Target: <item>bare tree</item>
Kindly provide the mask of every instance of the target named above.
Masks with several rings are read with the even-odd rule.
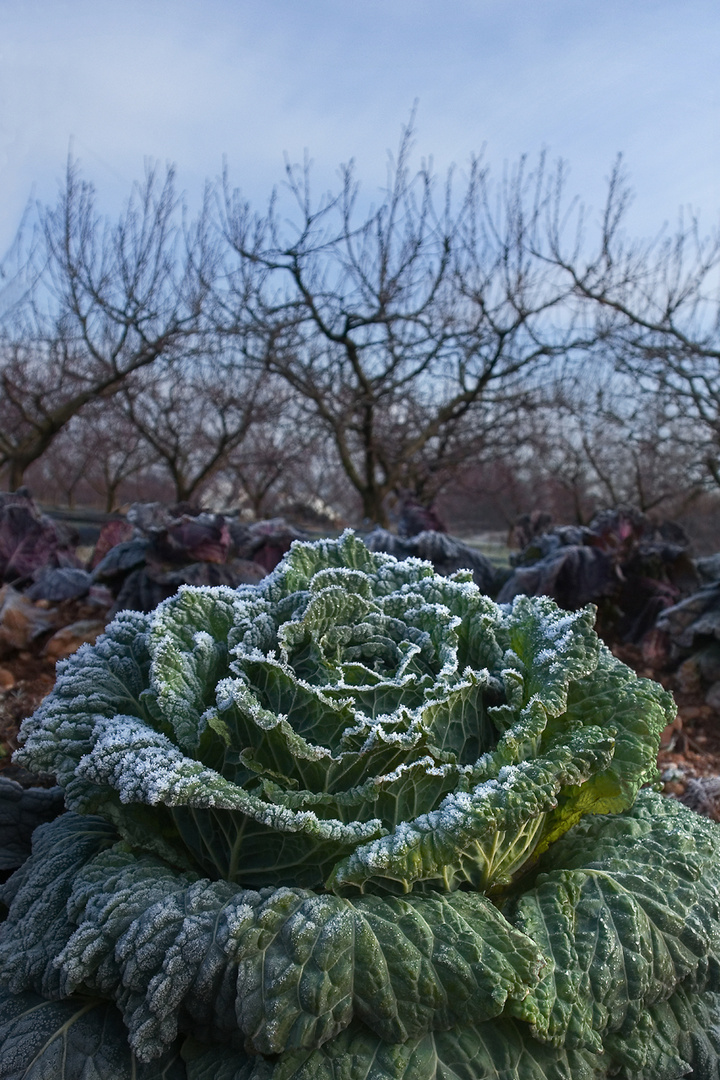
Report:
[[[276,424],[280,423],[282,397],[262,370],[252,370],[245,365],[232,339],[226,341],[207,335],[202,340],[202,350],[157,363],[141,376],[127,382],[120,397],[125,416],[140,434],[170,478],[177,501],[189,501],[197,498],[216,474],[227,465],[230,455],[239,448],[254,425],[267,418],[271,410]]]
[[[130,496],[130,485],[148,476],[158,468],[157,455],[134,425],[129,422],[116,395],[109,400],[92,404],[77,417],[72,427],[77,423],[79,430],[76,436],[90,450],[86,480],[93,493],[102,498],[104,510],[108,513],[118,509]],[[55,456],[54,450],[44,458]]]
[[[26,472],[24,479],[36,497],[57,506],[64,505],[71,509],[78,503],[86,502],[90,489],[87,482],[89,469],[93,463],[93,449],[83,437],[83,433],[77,430],[75,421],[71,421],[58,435],[53,443],[53,452],[42,456],[32,463]]]
[[[126,476],[154,475],[159,461],[179,500],[196,499],[219,478],[258,513],[300,499],[335,502],[354,516],[385,524],[393,495],[406,490],[429,503],[460,475],[502,478],[511,467],[519,477],[507,506],[540,491],[563,492],[581,521],[600,503],[631,501],[649,510],[700,490],[706,476],[720,486],[720,231],[704,238],[695,217],[646,244],[626,239],[629,191],[619,165],[613,174],[597,245],[591,247],[582,210],[565,200],[565,171],[530,170],[523,161],[497,184],[477,158],[463,183],[435,178],[430,164],[411,170],[412,130],[409,126],[376,207],[363,204],[351,162],[335,193],[313,200],[309,166],[286,169],[289,213],[275,194],[265,212],[256,215],[227,181],[189,224],[171,172],[149,171],[114,225],[97,212],[95,192],[71,161],[57,206],[39,209],[21,272],[9,275],[10,259],[0,269],[5,301],[0,328],[0,465],[15,488],[30,466],[58,489],[60,470],[68,501],[90,489],[114,507]]]
[[[515,450],[511,447],[506,460],[515,462],[517,472],[525,477],[530,489],[538,493],[564,490],[567,496],[565,512],[579,524],[588,522],[598,508],[631,505],[645,512],[680,513],[703,492],[703,468],[697,457],[692,426],[682,419],[666,413],[659,397],[636,397],[633,384],[606,365],[588,372],[580,368],[564,373],[534,413],[525,416],[519,430],[522,435]],[[541,509],[554,510],[549,504]]]
[[[440,191],[429,165],[410,175],[412,131],[404,131],[397,160],[390,163],[387,188],[378,207],[362,215],[352,165],[343,168],[341,191],[312,204],[309,169],[287,169],[287,181],[297,215],[287,224],[274,198],[266,214],[258,216],[225,181],[222,225],[235,258],[228,264],[226,292],[217,299],[224,332],[242,332],[247,323],[265,328],[267,369],[283,378],[308,405],[335,445],[336,455],[361,501],[365,519],[386,522],[385,499],[391,491],[412,485],[423,472],[422,459],[434,462],[437,469],[476,451],[477,431],[493,432],[496,412],[534,389],[554,358],[586,344],[586,331],[565,305],[573,286],[549,262],[534,255],[549,193],[542,166],[530,175],[523,164],[495,191],[479,161],[474,161],[462,197],[454,196],[450,175]]]
[[[279,513],[333,519],[356,516],[356,494],[349,484],[335,452],[334,444],[305,403],[283,383],[279,383],[278,406],[252,426],[248,436],[230,457],[223,475],[235,503],[242,505],[257,518]]]
[[[587,305],[605,354],[612,354],[618,371],[629,378],[633,396],[655,401],[651,407],[664,422],[677,422],[681,445],[686,446],[688,430],[692,428],[695,453],[716,484],[720,486],[720,227],[703,236],[697,215],[682,215],[674,234],[665,229],[650,242],[629,239],[625,228],[631,193],[619,160],[610,178],[610,182],[599,235],[589,254],[586,230],[582,221],[569,241],[564,227],[562,190],[558,186],[549,219],[549,256],[554,268],[564,272],[575,297]]]
[[[144,478],[148,479],[157,467],[157,460],[152,449],[117,406],[117,398],[90,404],[61,430],[53,441],[50,451],[33,462],[26,473],[26,480],[32,491],[42,500],[59,503],[59,493],[70,508],[77,502],[84,505],[100,505],[108,513],[118,509],[123,502],[134,497],[133,485]]]
[[[254,423],[242,443],[229,455],[224,475],[230,485],[233,501],[245,503],[256,519],[267,514],[270,506],[286,500],[290,489],[298,485],[303,473],[307,474],[312,469],[315,452],[313,433],[299,422],[297,407],[289,408],[287,388],[280,383],[274,396],[275,405],[272,417],[267,412]]]
[[[128,377],[184,347],[201,332],[204,301],[213,273],[213,255],[203,213],[193,226],[185,226],[171,168],[163,178],[151,168],[142,184],[137,185],[115,226],[98,215],[93,185],[81,180],[77,164],[69,161],[64,188],[55,207],[39,209],[39,218],[24,271],[24,302],[15,304],[4,319],[0,339],[0,467],[5,466],[11,488],[19,486],[26,468],[46,451],[61,430],[91,402],[109,398],[124,386]]]

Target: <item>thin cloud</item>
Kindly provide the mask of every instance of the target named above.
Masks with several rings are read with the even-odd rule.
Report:
[[[40,0],[24,5],[0,0],[0,177],[4,193],[0,248],[8,243],[33,183],[40,198],[53,198],[71,141],[108,205],[118,205],[128,192],[122,179],[141,176],[144,158],[177,162],[181,182],[196,193],[227,157],[232,178],[253,200],[262,201],[282,175],[283,152],[300,161],[306,147],[315,161],[319,187],[332,182],[338,163],[356,157],[359,174],[372,189],[383,181],[386,150],[395,147],[414,100],[419,99],[417,154],[431,154],[441,172],[453,161],[462,167],[483,144],[496,171],[526,151],[532,159],[542,148],[571,162],[571,188],[596,206],[602,201],[603,181],[617,152],[623,151],[637,193],[632,222],[641,231],[652,232],[684,202],[702,207],[709,221],[717,209],[716,179],[720,162],[717,81],[720,13],[714,0],[680,7],[674,0],[637,4],[608,0],[601,5],[578,4],[576,0],[456,0],[441,7],[428,1],[372,0],[342,9],[330,0],[271,0],[261,6],[249,0],[210,0],[201,6],[181,0],[127,0],[121,5]]]

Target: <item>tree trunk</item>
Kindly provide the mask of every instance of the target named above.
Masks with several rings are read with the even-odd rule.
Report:
[[[10,492],[14,492],[23,486],[24,474],[28,464],[24,459],[12,458],[8,464],[8,483]]]
[[[382,528],[387,528],[388,521],[384,503],[385,493],[374,486],[365,489],[361,492],[363,508],[363,519]]]
[[[108,482],[106,486],[105,512],[109,514],[114,512],[116,509],[116,499],[117,493],[121,480],[119,479],[112,482]]]

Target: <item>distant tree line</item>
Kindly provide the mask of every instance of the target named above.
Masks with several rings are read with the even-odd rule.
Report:
[[[115,222],[98,212],[95,190],[71,160],[57,204],[36,207],[0,273],[0,465],[4,487],[28,483],[41,498],[113,508],[137,497],[245,506],[258,517],[297,505],[332,508],[345,519],[387,524],[395,500],[407,494],[429,505],[440,498],[448,507],[491,506],[503,517],[559,500],[568,516],[585,521],[598,506],[629,502],[645,510],[673,510],[720,486],[720,231],[704,236],[694,218],[646,243],[627,238],[628,187],[619,166],[611,176],[602,222],[592,230],[580,205],[567,198],[564,172],[521,162],[496,183],[481,159],[474,160],[464,181],[411,167],[412,130],[407,128],[376,205],[363,203],[352,165],[342,168],[337,191],[315,198],[309,168],[288,167],[282,192],[256,213],[228,179],[208,188],[200,211],[191,217],[177,191],[174,172],[150,169]]]

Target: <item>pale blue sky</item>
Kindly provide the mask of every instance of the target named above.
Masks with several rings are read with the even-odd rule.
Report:
[[[699,209],[708,228],[718,220],[720,197],[720,0],[393,0],[23,0],[0,0],[0,254],[9,242],[31,190],[41,199],[54,198],[70,145],[109,210],[118,209],[147,157],[177,163],[181,185],[195,198],[205,178],[217,176],[227,155],[232,180],[259,204],[282,177],[284,153],[299,161],[306,147],[314,160],[319,187],[331,183],[338,163],[353,157],[370,195],[384,179],[386,157],[417,98],[417,154],[432,155],[440,171],[452,162],[463,168],[472,152],[486,146],[486,159],[497,173],[525,151],[533,161],[542,149],[570,162],[570,189],[599,209],[604,183],[616,154],[622,151],[636,194],[630,222],[636,232],[653,233],[687,203]]]

